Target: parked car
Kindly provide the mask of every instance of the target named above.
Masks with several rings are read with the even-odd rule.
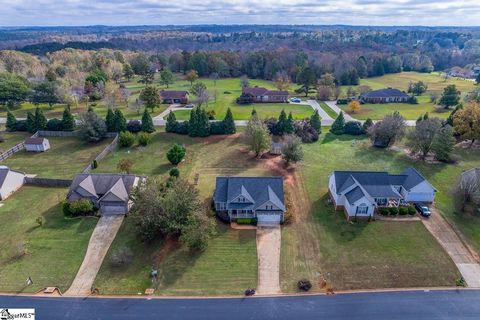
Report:
[[[290,97],[290,102],[295,103],[300,103],[301,101],[301,99],[296,97],[292,97],[291,99]]]
[[[431,212],[427,206],[417,203],[414,204],[414,205],[417,210],[421,215],[425,217],[429,217],[431,214]]]
[[[192,108],[196,107],[192,104],[188,104],[183,107],[187,108]]]

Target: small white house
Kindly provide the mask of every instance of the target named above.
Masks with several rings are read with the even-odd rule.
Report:
[[[343,171],[334,171],[329,178],[329,192],[336,209],[344,209],[348,219],[355,218],[367,218],[373,216],[376,208],[384,206],[398,206],[401,202],[416,203],[414,202],[427,203],[431,203],[434,201],[436,190],[418,171],[413,168],[409,168],[399,174],[390,174],[385,172]]]
[[[4,200],[12,194],[17,190],[22,187],[25,182],[25,174],[11,169],[5,166],[0,166],[0,200]]]
[[[25,148],[27,151],[36,152],[44,152],[50,149],[50,144],[48,139],[41,137],[30,137],[32,138],[27,138],[24,143],[25,143]]]

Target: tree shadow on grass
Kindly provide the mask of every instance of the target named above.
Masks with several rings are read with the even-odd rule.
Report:
[[[344,141],[342,142],[348,141],[352,141],[356,140],[359,141],[366,140],[366,136],[364,135],[360,135],[356,136],[344,134],[342,135],[336,135],[328,131],[324,134],[324,136],[323,141],[320,137],[321,144],[325,144],[336,141]]]

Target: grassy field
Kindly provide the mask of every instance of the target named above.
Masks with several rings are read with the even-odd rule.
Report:
[[[193,254],[176,241],[159,242],[146,246],[137,239],[133,224],[127,217],[108,254],[95,283],[102,293],[143,293],[147,287],[153,287],[148,278],[151,265],[155,265],[159,271],[159,282],[154,286],[158,295],[199,295],[208,294],[225,295],[240,294],[248,287],[255,287],[257,280],[257,265],[255,232],[251,230],[233,230],[219,221],[217,225],[217,235],[212,238],[207,249],[203,253]],[[165,154],[171,144],[175,142],[185,145],[187,150],[186,160],[179,166],[182,176],[192,181],[198,173],[198,189],[207,206],[214,189],[215,178],[219,175],[270,175],[275,174],[243,151],[244,147],[238,136],[226,137],[217,136],[204,139],[194,138],[158,132],[154,136],[151,144],[144,148],[134,147],[128,151],[121,149],[107,157],[100,165],[98,170],[115,172],[117,160],[127,156],[135,163],[133,172],[151,175],[165,175],[171,167],[166,160]],[[112,253],[122,247],[129,247],[135,254],[132,264],[121,270],[115,269],[108,263]]]
[[[90,236],[97,221],[95,218],[79,219],[65,219],[61,209],[60,203],[65,197],[67,190],[63,188],[47,188],[24,186],[5,201],[0,209],[0,249],[0,291],[7,292],[34,292],[48,286],[57,286],[64,292],[71,283],[83,259]],[[24,282],[31,275],[34,285],[26,287]],[[37,217],[42,217],[44,222],[40,227],[36,222]]]
[[[331,118],[336,119],[338,115],[335,111],[334,111],[324,102],[319,101],[319,103],[321,107]]]
[[[339,105],[342,110],[346,111],[358,119],[382,119],[385,115],[390,114],[394,111],[399,111],[407,120],[414,120],[427,112],[432,116],[443,118],[447,118],[450,112],[437,107],[434,103],[430,102],[430,95],[434,94],[439,97],[447,85],[455,84],[458,90],[460,90],[463,97],[468,92],[475,88],[474,82],[453,78],[446,80],[438,73],[401,72],[403,73],[389,74],[379,77],[361,79],[360,85],[368,85],[374,90],[390,87],[398,89],[407,92],[409,82],[415,82],[422,81],[428,84],[428,88],[426,93],[418,97],[418,104],[395,103],[383,104],[362,104],[360,111],[354,114],[350,113],[346,105]]]
[[[24,141],[26,138],[31,136],[31,134],[24,132],[11,132],[3,131],[5,132],[0,132],[0,136],[4,138],[4,141],[0,143],[0,153],[5,151],[18,144]]]
[[[100,153],[112,139],[106,139],[99,143],[94,144],[81,141],[80,139],[68,137],[48,137],[52,149],[45,152],[35,153],[37,152],[28,152],[24,150],[20,151],[9,158],[2,162],[2,164],[10,167],[10,168],[31,174],[35,174],[40,177],[55,178],[72,178],[76,173],[80,173],[86,165],[92,161],[98,153]]]
[[[297,199],[305,198],[307,203],[300,206],[296,222],[283,228],[282,237],[281,276],[282,289],[286,292],[296,291],[295,284],[302,277],[310,278],[318,290],[317,284],[321,274],[325,275],[336,289],[433,286],[452,286],[459,274],[450,258],[420,222],[389,222],[377,221],[369,223],[348,223],[342,212],[334,212],[333,207],[327,200],[328,177],[333,170],[387,170],[391,172],[398,172],[411,165],[417,167],[439,190],[438,200],[443,203],[448,198],[444,195],[446,184],[442,184],[435,177],[435,172],[441,170],[450,171],[453,167],[441,167],[433,166],[427,170],[421,165],[412,162],[404,155],[397,152],[371,149],[369,142],[363,138],[345,136],[337,137],[327,134],[321,136],[321,141],[315,144],[305,145],[305,160],[298,178],[305,188],[304,192]],[[448,176],[451,182],[456,176],[451,171]],[[431,271],[434,264],[436,271]]]

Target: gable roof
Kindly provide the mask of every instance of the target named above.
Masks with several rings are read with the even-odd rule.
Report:
[[[74,200],[84,197],[82,194],[82,190],[84,190],[99,201],[107,195],[114,195],[116,199],[117,197],[119,202],[124,202],[128,201],[128,196],[134,185],[137,177],[135,175],[117,174],[77,174],[73,180],[67,195],[67,199]]]
[[[406,176],[405,180],[402,185],[405,189],[409,190],[426,180],[417,170],[412,167],[409,167],[400,174]]]
[[[364,197],[365,195],[361,188],[357,186],[345,194],[345,196],[349,202],[349,203],[353,203],[358,200]]]
[[[161,90],[160,93],[161,98],[166,99],[178,99],[185,98],[188,94],[188,92],[186,91],[165,90]]]
[[[18,173],[24,175],[24,174],[25,173],[14,170],[13,170],[6,166],[0,166],[0,188],[2,187],[8,175],[12,172]]]
[[[26,138],[24,143],[28,145],[42,145],[46,138],[40,137],[28,137],[30,138]]]
[[[232,209],[245,209],[254,210],[265,203],[270,202],[283,211],[285,210],[284,200],[283,177],[216,177],[216,187],[214,195],[214,200],[217,202],[223,202],[227,204],[227,208]],[[250,203],[232,203],[239,195],[243,195],[245,198],[249,199]]]
[[[249,94],[254,96],[275,95],[280,95],[284,96],[284,95],[288,96],[288,91],[270,90],[267,89],[263,87],[252,87],[254,88],[248,87],[246,87],[242,89],[242,93],[245,94]]]
[[[407,98],[410,96],[404,92],[394,88],[387,88],[385,89],[381,89],[368,92],[362,94],[361,97],[366,98],[379,98],[398,97]]]

